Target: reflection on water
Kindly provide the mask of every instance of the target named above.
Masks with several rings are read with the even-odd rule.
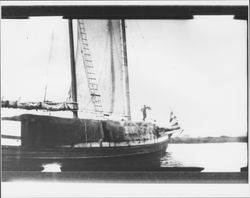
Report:
[[[61,165],[58,163],[52,163],[48,164],[44,164],[42,165],[43,169],[41,172],[61,172]]]
[[[216,143],[212,144],[207,142],[206,144],[169,144],[166,154],[161,160],[161,167],[186,167],[190,166],[199,167],[204,167],[204,172],[239,172],[241,167],[247,166],[247,143]]]
[[[182,163],[177,161],[176,160],[172,158],[173,154],[172,152],[166,152],[165,156],[161,158],[161,167],[182,167]]]

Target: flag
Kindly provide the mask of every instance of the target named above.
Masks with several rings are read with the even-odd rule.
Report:
[[[174,114],[172,110],[170,113],[169,123],[170,121],[171,129],[174,130],[181,130],[181,134],[183,131],[183,130],[180,126],[176,116]]]

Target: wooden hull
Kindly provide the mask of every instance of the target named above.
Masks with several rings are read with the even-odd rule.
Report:
[[[168,138],[156,143],[127,146],[98,147],[78,148],[59,148],[47,149],[25,150],[20,147],[6,146],[2,146],[2,170],[5,171],[15,170],[24,171],[42,171],[44,165],[49,164],[56,163],[60,165],[62,171],[78,171],[83,170],[87,171],[100,170],[104,171],[149,170],[160,168],[160,159],[164,154],[166,150],[168,142]]]

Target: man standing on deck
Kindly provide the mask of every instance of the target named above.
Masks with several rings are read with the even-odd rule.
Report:
[[[142,109],[141,110],[143,114],[143,120],[144,122],[147,116],[147,109],[150,110],[152,109],[148,106],[144,105]]]

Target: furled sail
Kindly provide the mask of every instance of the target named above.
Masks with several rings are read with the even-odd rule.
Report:
[[[91,98],[88,77],[89,79],[88,73],[86,60],[91,61],[91,65],[95,74],[94,77],[96,81],[101,98],[101,102],[103,113],[113,119],[121,119],[124,115],[124,77],[123,68],[122,43],[121,24],[120,20],[78,20],[78,24],[80,23],[84,24],[84,30],[86,34],[85,43],[82,42],[83,36],[82,36],[78,26],[78,34],[76,56],[76,68],[77,88],[78,94],[77,98],[79,111],[79,116],[86,116],[88,117],[95,116],[95,108]],[[87,55],[84,50],[87,46],[88,52]],[[91,59],[88,57],[91,56]]]
[[[58,111],[68,111],[68,110],[72,111],[76,111],[78,110],[77,105],[77,103],[71,102],[53,102],[49,101],[37,102],[22,102],[18,101],[2,100],[1,103],[1,107],[6,108],[14,108],[30,110],[39,110]]]

